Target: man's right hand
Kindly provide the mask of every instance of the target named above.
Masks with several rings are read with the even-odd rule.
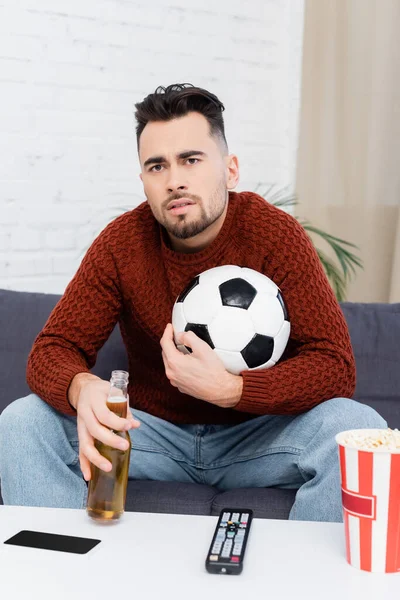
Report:
[[[106,403],[110,387],[110,383],[101,379],[90,373],[80,373],[73,378],[68,394],[69,403],[77,410],[77,426],[79,445],[79,457],[81,470],[86,481],[90,481],[91,475],[90,462],[105,471],[110,471],[112,467],[110,462],[103,457],[95,447],[94,440],[98,440],[109,446],[123,450],[128,450],[129,442],[109,430],[126,431],[139,427],[141,422],[134,419],[128,406],[126,418],[121,418],[108,409]]]

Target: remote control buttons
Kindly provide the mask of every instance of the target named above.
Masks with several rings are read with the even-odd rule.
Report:
[[[222,549],[221,557],[226,558],[227,558],[231,555],[230,554],[232,547],[233,542],[231,539],[227,539],[224,544],[223,548]]]
[[[242,565],[244,554],[245,544],[252,520],[253,513],[250,509],[246,510],[234,509],[225,509],[220,512],[220,516],[214,534],[213,542],[206,563],[206,569],[211,573],[217,573],[238,574],[242,572]]]
[[[239,522],[240,520],[240,513],[233,513],[232,516],[231,521],[234,522]]]

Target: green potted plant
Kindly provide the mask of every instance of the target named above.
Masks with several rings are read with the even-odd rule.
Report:
[[[327,276],[331,284],[338,302],[343,302],[346,298],[346,291],[348,283],[356,273],[356,267],[363,268],[362,260],[355,254],[348,249],[351,248],[358,248],[356,245],[344,240],[331,235],[324,231],[314,226],[307,220],[302,219],[295,215],[293,215],[299,222],[307,232],[320,236],[332,249],[337,261],[332,260],[326,253],[316,246],[316,250]],[[264,197],[266,201],[280,208],[285,209],[298,205],[297,196],[293,193],[287,193],[286,189],[282,189],[272,192],[274,186],[272,185],[263,192],[262,185],[258,183],[255,192]]]

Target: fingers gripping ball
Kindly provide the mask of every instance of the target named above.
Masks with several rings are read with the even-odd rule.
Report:
[[[211,346],[221,359],[229,372],[237,374],[245,370],[253,370],[272,367],[281,357],[286,347],[290,333],[290,324],[286,307],[280,291],[276,284],[266,276],[252,269],[231,265],[223,265],[206,271],[194,278],[176,300],[173,308],[172,322],[176,344],[176,334],[186,331],[192,331]],[[185,353],[191,352],[188,347],[177,344],[178,349]]]

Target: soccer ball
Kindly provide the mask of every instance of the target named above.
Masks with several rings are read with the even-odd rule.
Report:
[[[290,327],[287,310],[278,286],[266,276],[249,268],[232,265],[224,265],[207,270],[194,278],[176,300],[172,314],[172,321],[175,342],[179,350],[188,354],[190,349],[177,343],[176,334],[185,331],[192,331],[200,338],[209,344],[222,360],[226,369],[233,374],[238,374],[242,371],[269,368],[277,363],[282,355],[289,339]]]

